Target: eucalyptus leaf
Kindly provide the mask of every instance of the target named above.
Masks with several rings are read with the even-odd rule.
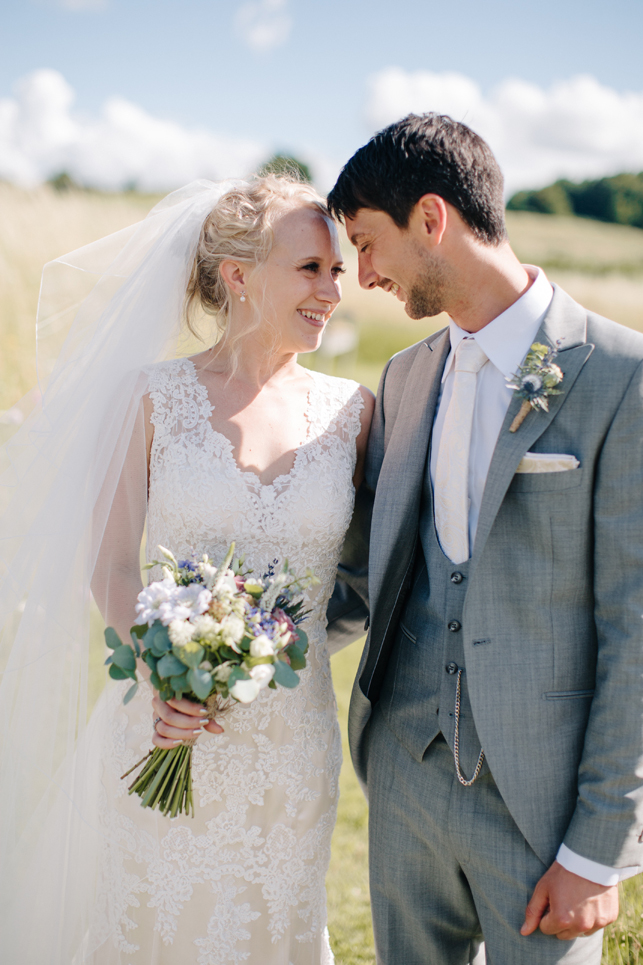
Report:
[[[112,679],[117,680],[121,680],[126,679],[131,675],[114,664],[112,664],[109,669],[109,675]]]
[[[307,634],[298,626],[296,631],[298,638],[295,645],[303,654],[307,653],[309,646],[309,642]]]
[[[198,699],[203,701],[207,699],[213,687],[213,681],[210,672],[197,668],[190,668],[187,675],[188,682],[194,693]]]
[[[108,648],[114,650],[121,646],[122,642],[119,636],[113,627],[107,627],[104,632],[105,641]]]
[[[299,684],[299,678],[292,668],[286,663],[286,662],[279,660],[276,660],[274,665],[275,669],[274,680],[281,686],[292,689]]]
[[[291,667],[294,671],[303,670],[306,666],[306,659],[302,651],[297,644],[292,644],[284,649],[289,658]]]
[[[149,633],[146,637],[145,641],[146,645],[150,646],[155,656],[161,657],[165,653],[171,650],[172,645],[169,637],[167,628],[162,625],[154,625]]]
[[[124,697],[123,702],[125,704],[129,703],[130,700],[136,695],[138,688],[138,682],[135,682],[128,690]]]
[[[172,676],[169,681],[170,685],[178,699],[182,698],[183,694],[189,692],[190,688],[187,677],[188,671],[186,670],[183,674],[176,676]]]
[[[231,690],[236,682],[239,680],[244,680],[249,679],[249,675],[244,669],[239,666],[235,666],[232,670],[228,678],[227,682],[228,690]]]
[[[186,666],[190,668],[196,668],[203,660],[205,655],[205,651],[203,647],[195,641],[191,641],[186,644],[173,647],[173,654]]]
[[[130,632],[131,641],[137,658],[141,656],[141,649],[138,635],[132,632]]]
[[[112,658],[113,664],[125,671],[133,671],[136,667],[136,660],[134,652],[130,646],[124,644],[113,651]]]
[[[158,662],[156,670],[157,674],[162,678],[167,678],[180,675],[185,671],[185,666],[173,653],[169,652],[164,654]]]
[[[160,693],[164,686],[163,682],[156,672],[154,670],[150,676],[150,682],[155,690],[156,690]]]
[[[148,649],[145,652],[143,657],[144,661],[153,673],[156,673],[159,658],[155,657],[152,651]]]

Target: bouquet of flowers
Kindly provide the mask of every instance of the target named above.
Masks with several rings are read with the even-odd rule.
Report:
[[[205,704],[210,720],[233,702],[251,703],[264,688],[295,687],[300,682],[296,671],[306,667],[307,636],[300,626],[308,612],[303,609],[302,591],[319,581],[309,569],[303,579],[292,574],[286,561],[278,573],[273,564],[261,579],[244,570],[244,558],[233,561],[234,542],[220,566],[214,566],[206,554],[199,560],[177,560],[169,550],[159,547],[164,560],[151,562],[145,569],[161,565],[164,578],[148,585],[138,596],[136,623],[130,630],[131,644],[122,642],[113,627],[105,630],[106,645],[113,651],[107,660],[110,676],[116,680],[130,678],[134,681],[123,699],[126,704],[137,692],[136,658],[140,656],[151,670],[150,682],[163,700],[187,698]],[[128,790],[142,797],[142,806],[156,808],[174,818],[180,812],[194,814],[191,776],[192,740],[170,749],[155,748],[122,777],[126,777],[142,763],[148,762]]]

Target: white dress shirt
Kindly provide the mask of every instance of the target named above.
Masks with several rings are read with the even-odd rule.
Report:
[[[446,360],[433,428],[430,463],[431,482],[434,486],[440,441],[446,414],[453,391],[455,349],[464,338],[474,338],[489,358],[478,374],[469,463],[469,543],[474,545],[483,493],[492,457],[513,393],[506,381],[518,370],[535,339],[553,296],[553,289],[543,271],[535,266],[524,265],[525,269],[532,280],[532,284],[517,301],[478,332],[470,335],[451,320],[449,329],[451,350]],[[639,867],[615,869],[584,858],[561,843],[556,860],[570,872],[602,885],[613,885],[639,872]]]

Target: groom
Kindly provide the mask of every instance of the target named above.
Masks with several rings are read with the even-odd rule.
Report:
[[[381,288],[401,300],[413,320],[448,312],[449,326],[390,359],[382,376],[369,447],[367,478],[353,522],[331,613],[347,636],[355,629],[363,597],[370,596],[370,630],[353,692],[349,725],[353,762],[369,796],[371,890],[378,961],[382,965],[458,965],[472,960],[482,939],[492,965],[599,965],[603,927],[618,916],[617,883],[643,866],[643,755],[641,678],[643,658],[643,337],[580,307],[537,268],[518,263],[505,232],[502,175],[487,144],[463,124],[435,114],[407,117],[378,134],[348,161],[328,199],[359,253],[359,280],[363,289]],[[525,382],[511,379],[524,362],[532,370]],[[546,359],[534,343],[559,352]],[[368,580],[364,577],[369,532]]]

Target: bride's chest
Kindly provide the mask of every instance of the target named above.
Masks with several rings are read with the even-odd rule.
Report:
[[[354,455],[339,436],[326,435],[303,445],[297,450],[291,470],[265,486],[254,472],[241,470],[235,461],[231,443],[205,423],[197,432],[183,432],[154,454],[150,469],[149,511],[151,517],[160,516],[173,528],[193,530],[195,525],[204,533],[212,530],[269,534],[291,534],[300,538],[319,538],[322,533],[329,539],[342,539],[352,513],[354,497],[353,483]]]

